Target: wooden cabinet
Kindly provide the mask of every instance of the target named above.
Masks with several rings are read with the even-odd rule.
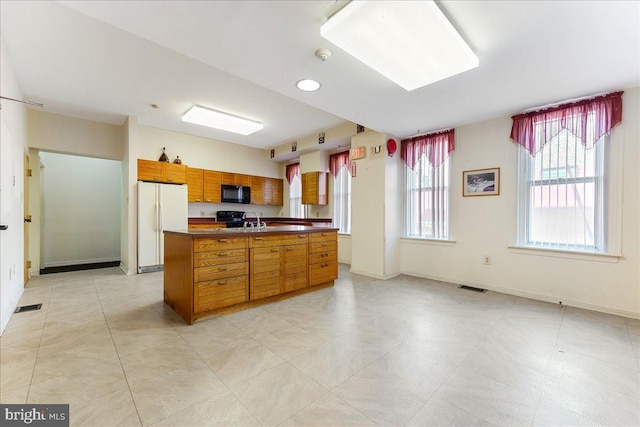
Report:
[[[264,191],[265,181],[267,178],[256,176],[250,176],[251,198],[251,203],[254,204],[264,205],[265,203]]]
[[[138,180],[145,181],[159,182],[179,184],[183,184],[187,183],[187,166],[163,162],[139,159],[137,160],[138,171]]]
[[[250,269],[250,299],[253,300],[288,292],[306,287],[308,283],[307,270],[308,259],[307,238],[307,233],[297,234],[254,236],[250,237],[251,256]]]
[[[188,202],[194,202],[199,203],[204,201],[204,192],[203,194],[204,186],[204,170],[195,168],[188,168],[187,173],[188,198]]]
[[[226,228],[226,223],[200,223],[196,224],[188,224],[188,228],[189,230],[196,229],[215,229]]]
[[[337,231],[327,231],[325,232],[318,232],[310,233],[309,238],[309,286],[314,286],[337,279]]]
[[[302,191],[302,204],[321,205],[326,205],[328,202],[328,172],[308,172],[301,175]]]
[[[243,237],[236,238],[198,239],[194,242],[193,284],[194,288],[194,312],[198,313],[204,311],[229,306],[248,301],[249,297],[248,265],[248,256],[247,239]]]
[[[250,186],[250,175],[222,172],[222,184],[229,185],[235,185]]]
[[[304,292],[304,288],[317,285],[330,285],[337,277],[337,233],[333,231],[318,231],[308,228],[300,232],[296,228],[286,232],[271,232],[239,233],[211,230],[207,232],[199,231],[187,232],[165,231],[164,282],[164,301],[191,325],[198,318],[216,313],[260,304],[270,299],[264,299],[293,291]]]
[[[203,192],[204,202],[209,203],[220,203],[221,201],[222,172],[208,170],[204,170],[203,179]]]
[[[283,206],[283,180],[281,179],[265,177],[251,176],[250,178],[251,194],[251,204]]]

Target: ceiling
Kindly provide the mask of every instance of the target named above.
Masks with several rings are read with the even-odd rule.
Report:
[[[404,137],[517,113],[539,106],[598,93],[640,86],[640,1],[438,1],[438,5],[479,57],[480,67],[413,91],[407,92],[320,37],[320,25],[346,1],[64,1],[56,2],[0,1],[0,30],[25,98],[46,104],[43,110],[120,125],[127,116],[136,116],[140,124],[266,149],[351,121],[378,131]],[[263,122],[266,128],[252,135],[242,136],[181,122],[181,115],[195,103]],[[312,93],[300,92],[294,83],[304,77],[321,81],[322,89]],[[325,63],[313,56],[316,48],[330,48],[334,55]]]

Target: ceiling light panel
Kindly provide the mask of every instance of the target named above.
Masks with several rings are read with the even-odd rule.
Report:
[[[297,82],[296,85],[300,90],[310,92],[318,90],[320,87],[320,83],[314,80],[310,79],[304,79]]]
[[[438,7],[433,1],[352,1],[321,26],[321,33],[323,37],[408,91],[410,91],[471,69],[477,67],[479,62],[478,58]]]
[[[249,135],[264,128],[263,124],[241,117],[200,106],[195,105],[182,116],[183,121],[243,135]]]

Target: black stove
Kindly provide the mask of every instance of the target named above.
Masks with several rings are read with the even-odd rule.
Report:
[[[245,213],[244,211],[217,211],[216,216],[216,220],[219,222],[226,222],[227,228],[239,228],[243,226],[244,222],[243,217]]]

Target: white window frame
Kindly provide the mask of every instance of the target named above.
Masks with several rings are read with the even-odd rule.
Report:
[[[599,192],[600,206],[596,215],[600,215],[600,228],[598,232],[599,237],[591,248],[568,245],[559,245],[548,243],[536,244],[528,238],[529,229],[530,189],[529,180],[535,160],[525,148],[519,146],[518,179],[518,204],[517,241],[516,245],[511,247],[518,253],[531,253],[527,250],[538,251],[543,251],[553,256],[566,257],[574,257],[580,259],[589,259],[580,255],[592,256],[617,257],[621,256],[622,220],[622,198],[623,156],[621,138],[613,134],[604,136],[591,149],[601,151],[596,160],[597,168],[601,168],[602,181]],[[553,181],[555,177],[550,177],[547,181]]]
[[[403,173],[404,191],[404,215],[403,238],[436,240],[441,241],[451,241],[452,237],[451,214],[451,158],[447,157],[441,165],[435,168],[428,162],[426,155],[423,155],[416,163],[413,170],[405,164],[403,164],[404,169]],[[440,230],[436,233],[429,233],[422,229],[415,230],[411,230],[409,226],[413,223],[412,216],[413,212],[410,193],[424,191],[430,191],[434,187],[427,185],[421,185],[425,180],[419,179],[419,184],[414,189],[413,182],[416,173],[419,178],[429,175],[426,181],[436,183],[436,174],[440,174],[440,180],[444,181],[442,185],[437,187],[442,188],[444,198],[443,205],[444,212],[440,221],[436,218],[436,224],[431,228]]]
[[[300,175],[295,175],[289,185],[289,216],[293,218],[304,218],[304,207],[301,202],[302,198],[302,188],[301,179]]]
[[[351,219],[352,215],[351,202],[351,190],[352,186],[351,177],[351,172],[348,167],[341,167],[334,179],[333,184],[333,226],[339,229],[337,233],[344,234],[351,234]]]

